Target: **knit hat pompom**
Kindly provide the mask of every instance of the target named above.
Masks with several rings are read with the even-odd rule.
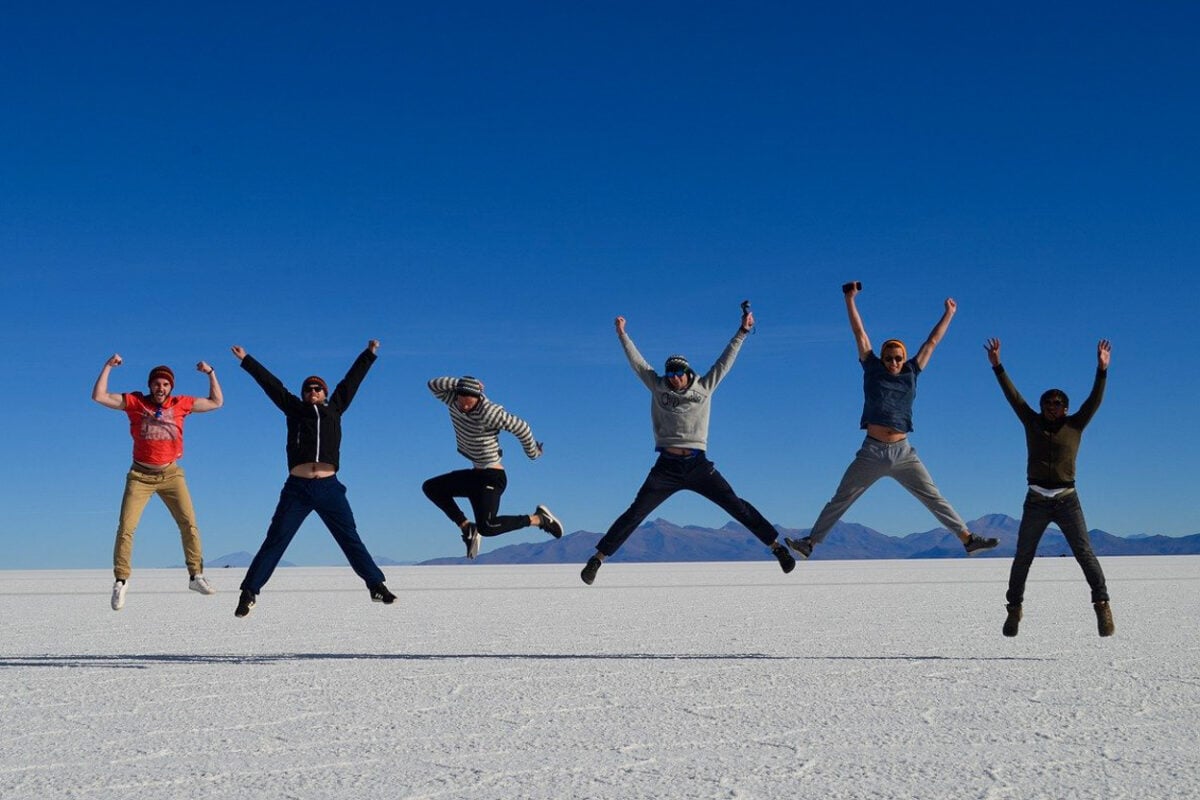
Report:
[[[665,373],[689,373],[692,371],[688,360],[682,355],[675,354],[668,357],[665,366]]]
[[[459,395],[477,397],[482,397],[483,393],[483,386],[481,382],[472,376],[463,376],[456,382],[455,393]]]
[[[150,370],[147,381],[148,385],[152,384],[155,380],[161,378],[167,380],[173,388],[175,381],[175,377],[172,370],[167,365],[159,365]]]

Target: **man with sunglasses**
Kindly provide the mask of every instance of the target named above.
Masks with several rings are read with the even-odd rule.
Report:
[[[863,371],[864,405],[859,427],[866,431],[866,437],[831,499],[824,507],[807,537],[785,540],[790,547],[805,558],[811,556],[814,546],[822,542],[839,519],[870,486],[883,477],[892,477],[924,505],[941,524],[957,536],[968,556],[996,547],[998,539],[981,537],[969,531],[964,521],[943,497],[907,437],[912,430],[912,412],[917,380],[946,332],[957,308],[954,298],[945,299],[943,314],[913,359],[909,360],[905,344],[899,338],[883,341],[880,355],[876,356],[856,305],[856,296],[861,290],[861,282],[851,282],[842,286],[850,325]]]
[[[651,415],[658,457],[630,507],[614,521],[581,572],[582,581],[591,586],[604,560],[616,553],[640,523],[665,500],[680,490],[690,490],[717,504],[770,549],[785,573],[791,572],[796,561],[778,539],[776,530],[753,505],[738,496],[706,455],[707,440],[712,394],[733,365],[746,336],[754,326],[754,318],[745,302],[740,327],[718,359],[705,375],[698,377],[682,355],[671,355],[666,362],[664,375],[660,376],[644,359],[625,330],[626,320],[622,317],[615,318],[615,329],[630,365],[651,394]]]
[[[384,576],[360,538],[344,486],[336,476],[340,464],[341,418],[350,405],[362,381],[376,359],[380,341],[371,340],[330,395],[326,383],[320,376],[310,376],[302,382],[302,396],[298,397],[288,391],[279,380],[241,346],[235,345],[230,349],[275,405],[285,414],[287,426],[287,457],[289,472],[265,538],[243,579],[235,617],[246,617],[255,605],[257,596],[272,574],[294,536],[307,516],[314,510],[329,530],[355,572],[366,584],[372,601],[392,604],[396,598],[386,587]]]
[[[1028,454],[1027,467],[1027,491],[1007,593],[1007,616],[1002,632],[1009,637],[1018,635],[1026,579],[1044,531],[1052,521],[1062,532],[1089,584],[1100,637],[1111,636],[1115,631],[1104,574],[1091,546],[1087,527],[1075,487],[1076,461],[1083,431],[1100,406],[1106,385],[1111,353],[1110,341],[1102,339],[1097,344],[1097,367],[1091,391],[1077,412],[1068,415],[1069,397],[1060,389],[1049,389],[1040,397],[1040,413],[1029,406],[1015,387],[1001,362],[1001,342],[993,337],[985,345],[988,358],[1005,397],[1025,429]]]
[[[189,414],[213,411],[223,406],[223,395],[213,367],[201,360],[195,368],[209,377],[209,396],[205,398],[172,395],[175,379],[172,369],[164,365],[153,367],[148,376],[148,392],[109,393],[108,380],[111,370],[124,362],[120,354],[113,354],[105,363],[93,388],[92,399],[105,407],[125,412],[130,422],[130,433],[133,440],[133,462],[127,475],[113,554],[114,584],[111,597],[111,608],[117,612],[124,607],[128,580],[130,576],[134,533],[150,497],[157,495],[168,509],[179,529],[189,576],[189,589],[204,595],[212,595],[216,591],[203,575],[202,547],[194,509],[183,470],[177,463],[183,454],[184,421]]]

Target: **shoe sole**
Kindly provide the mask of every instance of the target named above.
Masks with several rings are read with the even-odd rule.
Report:
[[[556,539],[561,539],[564,531],[560,521],[544,506],[539,505],[535,512],[544,519],[542,529]]]

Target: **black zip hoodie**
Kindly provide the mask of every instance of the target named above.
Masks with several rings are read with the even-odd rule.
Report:
[[[241,365],[256,381],[275,405],[286,414],[287,428],[287,457],[289,470],[298,465],[311,462],[322,462],[339,469],[341,433],[341,415],[347,410],[364,378],[377,357],[369,348],[361,353],[323,405],[312,405],[288,391],[280,380],[249,354],[241,360]]]

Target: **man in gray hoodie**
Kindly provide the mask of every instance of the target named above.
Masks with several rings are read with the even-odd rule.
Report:
[[[780,542],[774,528],[753,505],[737,496],[730,485],[705,455],[712,394],[732,366],[745,337],[754,325],[753,315],[745,303],[741,325],[716,362],[704,376],[697,376],[684,356],[672,355],[666,361],[665,374],[660,376],[643,358],[626,332],[624,317],[615,318],[615,328],[631,367],[652,394],[651,414],[658,457],[630,507],[612,524],[581,572],[581,578],[587,584],[592,584],[603,561],[617,551],[641,522],[668,497],[681,490],[690,490],[714,502],[747,528],[772,551],[785,573],[792,571],[796,561]]]

